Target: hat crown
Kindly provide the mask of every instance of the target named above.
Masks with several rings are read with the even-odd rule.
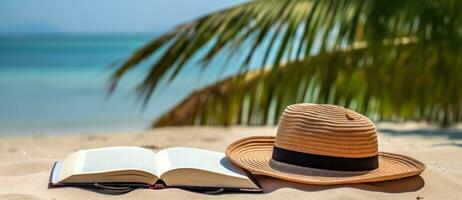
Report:
[[[312,104],[305,103],[301,104],[296,104],[288,106],[284,111],[281,117],[275,141],[275,146],[279,148],[304,153],[328,156],[350,158],[364,158],[378,155],[378,146],[376,129],[373,123],[366,117],[354,111],[344,108],[340,106],[323,104]]]

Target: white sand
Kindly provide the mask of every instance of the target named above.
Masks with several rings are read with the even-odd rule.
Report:
[[[219,151],[224,151],[226,145],[239,138],[252,135],[274,135],[277,129],[269,127],[252,128],[242,127],[235,127],[230,129],[201,127],[166,128],[140,133],[50,136],[36,136],[0,138],[0,199],[173,199],[295,199],[416,199],[420,197],[427,199],[462,199],[462,129],[454,129],[448,130],[438,129],[421,124],[386,124],[382,123],[378,127],[382,130],[379,134],[379,149],[383,151],[406,154],[425,163],[428,167],[421,176],[379,183],[335,186],[329,187],[297,184],[266,177],[257,177],[264,189],[264,194],[232,194],[210,195],[200,194],[178,189],[167,189],[159,190],[139,189],[123,195],[107,195],[77,188],[46,189],[50,172],[53,162],[63,158],[68,154],[79,149],[119,145],[132,145],[148,147],[156,150],[173,146],[195,147]]]

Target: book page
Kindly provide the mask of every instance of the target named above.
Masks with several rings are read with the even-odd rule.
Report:
[[[164,173],[172,169],[170,158],[168,153],[167,148],[156,153],[156,158],[155,156],[156,164],[156,169],[159,177]]]
[[[156,156],[159,175],[161,175],[165,172],[183,168],[188,169],[197,169],[216,173],[243,179],[248,179],[247,174],[242,170],[234,166],[226,159],[226,155],[223,153],[199,149],[191,148],[179,147],[171,148],[165,149],[157,153]]]
[[[187,186],[210,187],[233,188],[258,188],[241,168],[233,166],[223,153],[191,148],[171,148],[160,151],[156,154],[150,150],[138,147],[109,147],[96,149],[82,150],[71,154],[62,162],[58,162],[55,168],[59,174],[53,175],[52,183],[91,183],[96,182],[127,183],[131,182],[136,183],[144,183],[152,185],[160,178],[169,186]]]
[[[150,150],[144,148],[138,147],[126,147],[122,146],[120,147],[113,147],[103,148],[84,150],[83,163],[80,170],[84,173],[104,172],[131,169],[138,170],[142,170],[156,175],[157,171],[155,165],[155,153]]]

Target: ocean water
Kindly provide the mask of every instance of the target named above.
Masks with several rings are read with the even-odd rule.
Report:
[[[214,67],[204,72],[200,71],[197,63],[190,62],[176,80],[171,83],[162,85],[159,91],[155,93],[147,107],[143,109],[142,104],[135,91],[135,85],[141,80],[145,71],[141,70],[134,71],[124,78],[118,90],[111,96],[107,96],[108,79],[115,68],[110,68],[111,64],[118,60],[126,58],[145,43],[154,38],[156,34],[144,35],[65,35],[43,36],[9,36],[0,38],[0,136],[8,136],[38,134],[51,134],[109,132],[140,131],[148,128],[152,121],[177,103],[194,90],[231,74],[236,68],[232,67],[221,73],[221,67]],[[212,62],[210,66],[222,66],[225,59],[218,58]],[[142,68],[149,65],[147,61]]]

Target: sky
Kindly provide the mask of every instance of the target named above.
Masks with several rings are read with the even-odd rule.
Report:
[[[0,33],[5,34],[29,34],[64,33],[142,33],[163,32],[179,24],[193,19],[214,11],[222,9],[245,2],[245,0],[77,0],[0,0]]]

